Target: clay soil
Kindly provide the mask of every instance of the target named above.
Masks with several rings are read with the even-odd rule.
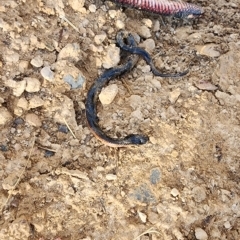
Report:
[[[240,0],[195,0],[189,1],[203,7],[205,14],[197,21],[181,21],[118,6],[111,2],[97,2],[65,0],[0,0],[0,176],[0,240],[22,239],[53,240],[111,240],[158,240],[181,240],[185,239],[240,240],[240,190],[239,186],[240,138],[240,35]],[[85,101],[88,89],[109,64],[116,65],[115,60],[124,54],[117,48],[115,37],[120,28],[138,35],[139,45],[148,50],[159,70],[166,73],[183,71],[188,68],[190,73],[181,78],[161,78],[153,75],[148,65],[141,59],[132,71],[109,84],[117,84],[118,93],[110,105],[97,104],[100,125],[110,137],[123,137],[132,133],[142,133],[149,136],[149,142],[141,147],[111,148],[101,143],[90,131],[85,118]],[[76,88],[63,81],[72,74],[72,80],[82,75],[83,83]]]

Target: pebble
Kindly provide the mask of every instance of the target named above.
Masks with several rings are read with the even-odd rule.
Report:
[[[33,113],[30,113],[26,115],[26,122],[31,125],[36,127],[40,127],[42,125],[41,121],[37,115]]]
[[[112,181],[117,179],[117,176],[114,174],[107,174],[106,177],[107,180]]]
[[[143,223],[146,223],[147,215],[142,212],[138,211],[138,215],[140,219]]]
[[[159,169],[160,168],[154,168],[156,169],[152,169],[150,175],[150,180],[151,184],[155,184],[154,185],[160,182],[161,173]]]
[[[42,66],[43,64],[43,58],[42,60],[41,56],[37,55],[39,56],[34,57],[31,61],[32,62],[30,62],[32,66],[33,64],[33,66],[38,68]]]
[[[113,84],[108,86],[102,90],[99,96],[99,98],[102,104],[105,105],[112,103],[112,102],[116,96],[118,92],[118,86],[115,84]]]
[[[122,21],[121,20],[117,20],[115,24],[116,28],[119,29],[124,29],[125,27],[125,23]]]
[[[29,101],[29,108],[31,109],[32,108],[36,108],[44,105],[44,101],[38,96],[33,96]]]
[[[12,52],[8,52],[5,56],[5,61],[11,63],[17,63],[19,61],[20,55],[18,53],[11,51]]]
[[[49,66],[45,66],[47,67],[43,67],[40,72],[43,78],[49,81],[53,81],[54,77],[54,73],[50,68]]]
[[[206,198],[205,188],[201,187],[197,187],[199,186],[195,187],[192,189],[193,195],[194,200],[199,203],[205,200]]]
[[[150,19],[143,19],[142,21],[148,28],[152,28],[153,23],[152,22]]]
[[[196,45],[195,47],[197,51],[200,55],[205,55],[211,57],[218,57],[220,56],[220,52],[219,52],[216,50],[214,49],[219,45],[213,44],[207,44],[205,45]]]
[[[117,11],[115,10],[109,10],[108,12],[109,16],[113,19],[116,17]]]
[[[231,225],[229,221],[228,221],[224,223],[224,227],[227,229],[230,229],[231,227]]]
[[[181,93],[181,90],[178,88],[169,93],[169,100],[172,104],[176,102]]]
[[[140,120],[144,120],[143,117],[143,115],[140,109],[138,107],[136,110],[131,113],[131,117],[136,118]]]
[[[5,83],[6,86],[10,87],[13,91],[13,95],[18,97],[22,95],[21,94],[24,92],[26,85],[26,80],[23,79],[22,81],[7,80]]]
[[[25,90],[30,93],[34,92],[38,92],[40,89],[41,84],[39,80],[36,78],[25,77],[24,79],[26,82],[26,86]]]
[[[196,228],[195,231],[195,237],[199,240],[207,240],[208,239],[208,235],[207,234],[204,230],[200,228]]]
[[[28,110],[28,101],[23,97],[22,97],[18,100],[17,105],[17,107],[19,107],[25,110]]]
[[[68,58],[72,59],[76,62],[80,60],[80,48],[79,44],[75,43],[70,43],[65,46],[65,47],[61,49],[58,55],[58,60],[64,59],[68,59]]]
[[[155,43],[153,39],[149,39],[145,40],[142,44],[141,42],[140,47],[143,47],[146,51],[151,52],[155,49]]]
[[[129,99],[130,105],[133,109],[137,109],[137,107],[139,107],[142,101],[142,98],[138,95],[131,95]]]
[[[69,5],[74,9],[72,10],[78,11],[84,6],[85,0],[69,0]]]
[[[10,120],[11,122],[12,117],[8,110],[4,107],[0,107],[0,125],[3,125],[9,122]]]
[[[149,28],[146,26],[141,26],[140,28],[136,29],[137,33],[142,37],[144,38],[148,38],[151,37],[151,33]]]
[[[97,12],[96,11],[96,5],[92,4],[89,6],[89,11],[93,13]]]
[[[104,32],[100,34],[95,36],[94,39],[95,43],[98,45],[102,44],[102,43],[106,38],[107,36],[105,32]]]
[[[176,197],[180,194],[178,190],[175,188],[174,187],[171,191],[171,195],[174,197]]]
[[[107,47],[106,51],[106,55],[103,57],[102,62],[102,66],[106,69],[107,69],[111,68],[115,66],[119,63],[120,59],[120,49],[114,45],[111,45]]]
[[[83,75],[79,74],[76,80],[74,79],[72,75],[68,74],[64,76],[63,79],[64,81],[70,85],[72,89],[75,89],[83,87],[83,85],[85,81],[85,79]]]

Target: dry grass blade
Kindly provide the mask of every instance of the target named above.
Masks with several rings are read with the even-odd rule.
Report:
[[[153,234],[151,233],[161,234],[161,233],[155,230],[154,229],[152,226],[151,228],[142,233],[132,240],[137,240],[137,239],[146,234]]]
[[[63,119],[64,121],[69,130],[74,138],[76,139],[76,136],[75,135],[66,121],[64,117]]]

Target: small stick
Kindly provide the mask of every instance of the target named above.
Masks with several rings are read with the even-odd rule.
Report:
[[[63,119],[64,121],[69,130],[74,138],[76,139],[76,136],[75,135],[66,121],[64,117]]]

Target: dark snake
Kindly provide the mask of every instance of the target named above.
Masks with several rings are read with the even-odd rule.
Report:
[[[125,63],[121,65],[117,66],[106,71],[94,82],[88,92],[85,105],[86,109],[86,116],[89,127],[94,136],[106,145],[113,147],[121,147],[145,144],[149,139],[147,136],[139,134],[131,134],[123,138],[112,138],[106,135],[98,125],[99,120],[97,116],[97,105],[98,97],[103,87],[107,85],[109,81],[118,77],[131,70],[136,64],[140,56],[149,64],[154,75],[162,77],[180,77],[186,75],[188,72],[188,70],[180,73],[174,74],[164,74],[159,72],[155,67],[149,54],[144,50],[138,47],[133,35],[129,34],[126,40],[127,42],[126,44],[123,39],[124,34],[122,31],[117,34],[116,39],[117,43],[120,47],[123,50],[131,53],[132,55],[128,56]]]

